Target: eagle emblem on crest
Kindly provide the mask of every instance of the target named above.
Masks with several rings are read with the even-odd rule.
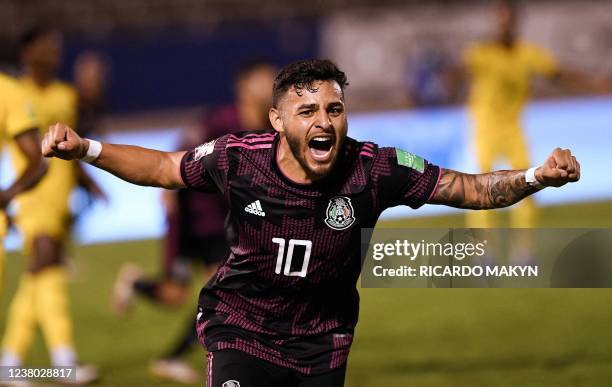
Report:
[[[354,210],[351,201],[348,197],[338,196],[330,199],[326,212],[326,216],[325,223],[331,228],[337,230],[343,230],[349,228],[355,221]]]

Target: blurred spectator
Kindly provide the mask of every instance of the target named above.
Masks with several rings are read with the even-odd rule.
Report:
[[[93,51],[87,51],[78,55],[75,61],[73,69],[74,85],[78,95],[78,128],[81,135],[85,137],[91,137],[92,133],[99,131],[99,121],[100,117],[104,112],[106,105],[105,95],[108,84],[109,70],[108,60],[103,54]]]
[[[450,104],[455,100],[452,86],[451,77],[452,66],[448,55],[442,50],[432,47],[426,47],[414,56],[412,61],[408,61],[406,73],[408,97],[410,105],[418,107],[429,106],[437,106]]]

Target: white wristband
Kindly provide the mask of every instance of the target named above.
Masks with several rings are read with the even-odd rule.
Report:
[[[543,185],[536,179],[535,172],[537,168],[533,167],[526,170],[525,179],[528,185],[532,186],[538,189],[542,189],[546,187]]]
[[[81,158],[80,160],[87,163],[91,163],[92,162],[98,158],[102,150],[102,145],[100,142],[93,140],[89,139],[85,139],[88,141],[89,145],[86,155]]]

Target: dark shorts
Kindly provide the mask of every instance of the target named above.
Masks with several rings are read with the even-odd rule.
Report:
[[[305,375],[291,369],[275,365],[237,350],[228,349],[207,353],[206,387],[295,387],[340,387],[344,386],[346,363],[341,366],[326,373],[313,375]]]
[[[226,259],[229,254],[229,248],[226,240],[222,237],[202,237],[198,238],[192,238],[189,242],[182,245],[179,255],[165,255],[164,269],[166,277],[178,282],[187,283],[191,280],[191,268],[193,264],[199,264],[205,267],[216,267]]]

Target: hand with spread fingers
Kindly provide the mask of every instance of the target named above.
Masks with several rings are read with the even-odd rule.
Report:
[[[66,160],[70,160],[79,159],[86,155],[89,144],[87,140],[83,139],[71,128],[67,125],[60,123],[56,123],[50,127],[43,139],[41,148],[42,154],[46,157],[55,157]]]
[[[542,166],[538,167],[535,172],[535,177],[542,185],[547,186],[559,187],[564,185],[569,182],[577,182],[580,178],[580,164],[577,160],[571,153],[569,149],[556,148],[547,159]]]

